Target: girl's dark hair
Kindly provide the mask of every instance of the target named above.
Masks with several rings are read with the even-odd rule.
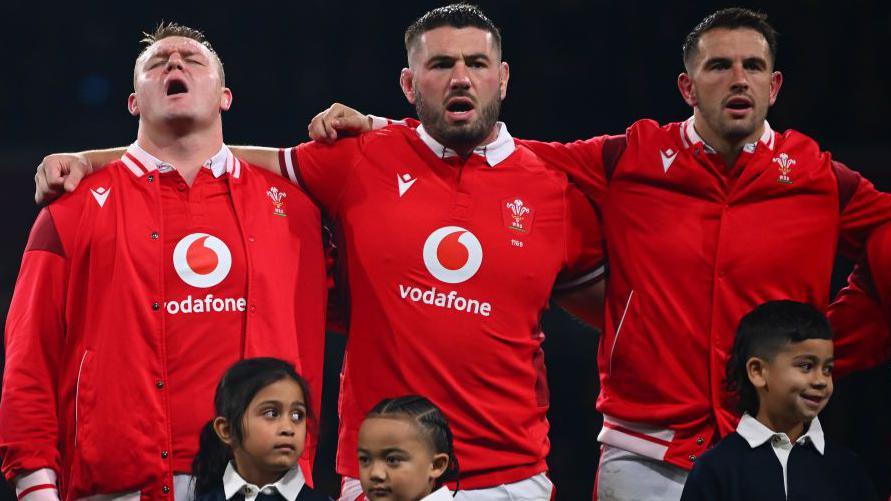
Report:
[[[736,406],[739,412],[746,412],[753,416],[757,414],[759,406],[759,399],[755,388],[748,377],[746,366],[748,360],[754,356],[770,362],[786,344],[800,342],[810,339],[832,339],[832,332],[828,322],[823,314],[813,306],[790,300],[774,300],[760,305],[741,319],[730,357],[726,365],[725,388],[737,398]]]
[[[412,419],[429,439],[435,453],[444,453],[448,455],[449,464],[445,472],[435,481],[436,489],[449,481],[459,482],[459,464],[454,451],[453,440],[453,435],[444,414],[437,406],[425,397],[414,395],[408,395],[395,398],[382,400],[366,414],[366,418],[373,417],[403,416]]]
[[[314,428],[314,418],[311,414],[310,396],[307,383],[294,369],[292,365],[282,360],[268,357],[241,360],[231,366],[226,372],[217,386],[214,399],[215,417],[224,417],[230,425],[232,436],[236,443],[241,443],[244,438],[244,414],[256,394],[269,385],[284,379],[291,379],[299,385],[302,391],[307,410],[307,425],[311,432]],[[196,484],[196,493],[200,494],[208,492],[219,486],[227,464],[232,458],[231,448],[220,440],[213,427],[214,417],[201,429],[199,450],[191,465]]]

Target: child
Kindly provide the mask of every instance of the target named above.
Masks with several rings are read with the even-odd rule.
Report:
[[[810,305],[785,300],[767,302],[756,308],[741,320],[726,371],[728,389],[738,394],[740,410],[744,412],[737,429],[697,461],[684,486],[682,501],[777,500],[850,500],[863,501],[878,498],[855,454],[825,440],[817,414],[824,408],[833,391],[832,371],[833,355],[832,332],[824,316]]]
[[[307,486],[301,470],[297,462],[303,452],[309,406],[307,384],[287,362],[273,358],[256,358],[239,361],[228,369],[217,387],[214,401],[216,417],[205,425],[201,433],[199,451],[193,462],[193,473],[196,478],[196,496],[199,501],[253,500],[302,501],[329,501],[328,497],[315,492]]]
[[[381,401],[367,414],[360,428],[358,439],[358,454],[360,470],[360,482],[367,501],[387,500],[398,501],[451,501],[452,495],[443,484],[449,480],[458,480],[458,464],[454,454],[452,434],[447,422],[440,409],[424,397],[416,396],[405,396]]]

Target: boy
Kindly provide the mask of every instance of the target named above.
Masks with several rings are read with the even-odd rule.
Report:
[[[812,306],[788,300],[764,302],[741,320],[726,371],[727,387],[739,396],[739,410],[744,413],[735,432],[729,435],[697,462],[684,487],[682,501],[707,500],[861,500],[878,499],[874,489],[855,455],[847,450],[825,441],[818,416],[832,394],[833,347],[831,330],[824,316]]]

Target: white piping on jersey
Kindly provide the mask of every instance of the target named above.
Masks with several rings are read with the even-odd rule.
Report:
[[[603,425],[596,439],[601,443],[650,458],[662,461],[675,435],[674,430],[667,429],[645,424],[629,422],[604,415]]]
[[[634,293],[633,288],[629,294],[622,316],[616,330],[616,334],[613,341],[610,352],[609,361],[609,367],[608,372],[611,373],[612,368],[613,354],[616,347],[623,324],[627,313],[629,309],[632,298]]]
[[[75,392],[74,415],[74,425],[75,429],[74,436],[74,446],[78,445],[77,444],[78,432],[78,411],[79,397],[80,381],[85,360],[89,350],[85,350],[82,356],[81,363],[80,361],[76,382]]]
[[[292,152],[293,148],[286,148],[284,151],[284,156],[286,171],[291,182],[299,186],[300,184],[296,173],[292,156]]]
[[[513,138],[508,131],[506,125],[502,122],[497,122],[495,126],[498,128],[499,133],[495,140],[488,144],[476,147],[472,153],[485,157],[489,166],[493,167],[508,158],[516,149],[515,143]],[[418,125],[416,131],[421,140],[438,156],[442,159],[457,156],[455,151],[441,144],[435,139],[424,129],[423,125]]]

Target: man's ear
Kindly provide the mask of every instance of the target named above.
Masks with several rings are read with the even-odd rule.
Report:
[[[500,82],[500,92],[501,100],[505,100],[507,90],[508,82],[510,74],[509,67],[508,63],[501,61],[499,70]]]
[[[771,75],[770,84],[770,96],[769,105],[772,106],[775,102],[778,96],[778,94],[783,82],[783,77],[782,73],[778,71],[774,71]]]
[[[213,428],[215,433],[222,442],[231,447],[233,446],[234,440],[232,433],[232,427],[226,418],[217,416],[213,421]]]
[[[698,102],[696,96],[693,80],[688,73],[685,72],[678,75],[677,81],[677,85],[683,99],[689,106],[693,107],[697,106]]]
[[[228,111],[232,105],[233,99],[233,95],[231,91],[228,87],[224,87],[221,94],[220,111]]]
[[[127,106],[128,108],[128,112],[133,116],[139,116],[139,110],[136,96],[135,92],[129,95],[128,100]]]
[[[413,82],[413,71],[409,68],[403,68],[400,73],[399,83],[404,95],[410,104],[414,105],[416,100]]]

